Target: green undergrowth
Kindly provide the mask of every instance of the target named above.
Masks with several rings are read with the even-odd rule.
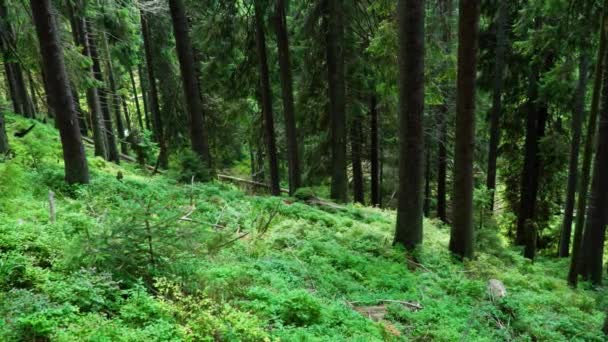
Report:
[[[87,186],[65,186],[58,137],[53,128],[40,124],[23,139],[12,138],[13,131],[30,125],[28,121],[10,115],[6,117],[14,158],[0,162],[0,341],[402,341],[601,341],[602,311],[597,299],[603,293],[582,289],[573,291],[564,282],[568,261],[542,258],[532,263],[521,258],[519,252],[506,247],[501,238],[489,231],[480,232],[479,258],[463,264],[451,258],[447,250],[450,229],[433,221],[425,221],[424,246],[414,262],[391,244],[395,218],[394,212],[351,205],[341,208],[312,207],[295,199],[249,196],[230,185],[219,183],[181,184],[165,175],[152,176],[132,165],[116,166],[96,158],[89,159],[93,182]],[[504,281],[508,293],[505,299],[490,299],[486,289],[489,278]],[[387,314],[378,323],[356,311],[362,307],[382,304]],[[48,191],[56,193],[56,222],[49,221]],[[414,311],[392,300],[416,303],[421,309]]]

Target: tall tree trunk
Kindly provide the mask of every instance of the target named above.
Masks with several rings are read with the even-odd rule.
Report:
[[[538,83],[540,75],[540,67],[536,61],[530,68],[529,82],[526,109],[526,133],[524,151],[524,165],[522,171],[520,195],[520,204],[516,232],[516,245],[525,245],[526,241],[526,229],[531,223],[527,222],[533,218],[535,205],[536,193],[531,193],[537,185],[533,179],[537,166],[538,158],[537,131],[539,107],[537,103],[538,97]]]
[[[108,152],[106,136],[104,132],[105,128],[102,116],[101,109],[100,97],[98,88],[94,87],[89,87],[86,91],[87,102],[93,134],[94,146],[94,155],[99,156],[105,159],[108,159]],[[89,35],[86,20],[82,15],[77,21],[78,29],[76,30],[79,34],[79,41],[83,50],[82,54],[92,59],[90,46],[91,38]],[[90,77],[95,80],[95,71],[92,65],[89,70]],[[79,8],[79,12],[84,13],[85,9],[83,8]]]
[[[148,103],[149,93],[147,86],[146,78],[143,74],[147,74],[147,67],[145,73],[143,64],[138,64],[138,72],[140,81],[140,85],[142,93],[142,98],[144,114],[146,129],[148,130],[152,130],[151,124],[149,107]],[[146,65],[147,63],[147,56],[146,59]],[[142,25],[143,28],[143,22]]]
[[[450,87],[447,83],[443,85],[444,96],[444,100],[438,111],[438,126],[437,130],[439,135],[438,139],[437,188],[437,216],[443,223],[448,223],[447,208],[447,160],[448,138],[447,126],[448,110],[448,100],[450,91]],[[443,19],[442,42],[444,46],[444,53],[447,57],[451,54],[451,43],[452,39],[451,28],[452,4],[452,0],[441,0],[440,5],[440,12]]]
[[[354,115],[354,116],[351,128],[351,158],[353,174],[353,201],[359,203],[364,204],[365,199],[362,163],[362,139],[363,141],[361,118],[358,114]]]
[[[29,118],[33,118],[35,114],[31,100],[29,97],[25,83],[23,78],[23,74],[19,60],[15,50],[15,34],[9,21],[6,0],[0,0],[0,49],[3,54],[5,66],[7,73],[11,95],[15,112]]]
[[[541,162],[539,150],[540,140],[544,137],[545,126],[548,116],[548,108],[546,103],[539,103],[538,96],[541,63],[534,63],[531,67],[529,82],[527,110],[526,125],[526,132],[524,158],[524,163],[521,181],[522,181],[520,201],[520,209],[518,215],[516,237],[516,243],[520,245],[525,245],[524,256],[529,259],[534,259],[536,252],[537,227],[534,221],[536,212],[537,196],[539,188],[539,179],[541,171]],[[553,56],[548,53],[543,62],[544,68],[549,68],[553,63]]]
[[[7,86],[12,104],[14,113],[23,115],[23,108],[18,94],[15,85],[16,81],[15,80],[12,65],[14,64],[5,62],[4,64]],[[8,57],[4,53],[4,60],[6,61]]]
[[[371,149],[370,153],[371,173],[371,204],[374,206],[380,206],[381,199],[379,166],[380,162],[379,157],[379,121],[377,107],[377,98],[375,93],[372,93],[370,97],[370,116],[371,124],[370,122],[371,131],[370,147]]]
[[[589,119],[587,125],[587,127],[581,172],[581,178],[576,213],[572,253],[570,267],[568,277],[568,281],[571,286],[576,286],[578,280],[582,240],[585,221],[585,213],[592,158],[597,124],[597,120],[603,76],[605,72],[607,34],[605,26],[608,21],[608,0],[605,0],[601,26],[599,34],[600,38],[598,53],[595,68],[595,74]]]
[[[259,69],[261,98],[266,142],[266,147],[269,165],[270,177],[270,190],[272,195],[279,196],[280,192],[278,160],[277,155],[274,128],[274,121],[272,109],[272,97],[267,60],[263,16],[262,10],[259,1],[255,1],[254,5],[255,9],[256,43],[257,48]]]
[[[602,281],[603,261],[603,256],[606,225],[608,221],[608,214],[606,210],[608,207],[608,73],[604,73],[603,80],[601,115],[599,119],[598,137],[596,147],[596,152],[594,162],[593,174],[587,211],[587,217],[583,236],[581,274],[585,277],[589,278],[593,284],[600,285]]]
[[[28,78],[29,86],[32,102],[33,109],[35,113],[39,113],[39,109],[37,101],[36,92],[34,81],[33,76],[32,78],[31,72],[28,72]]]
[[[163,121],[161,115],[159,103],[159,97],[156,82],[154,66],[154,57],[152,49],[152,43],[149,22],[147,17],[142,11],[141,16],[141,21],[144,46],[146,62],[148,94],[148,109],[151,114],[153,121],[153,132],[160,149],[158,162],[161,167],[166,169],[168,166],[168,154]],[[147,117],[145,122],[148,122]],[[142,77],[140,73],[140,78]]]
[[[133,94],[136,107],[137,117],[139,126],[142,131],[145,127],[144,126],[143,119],[140,107],[138,94],[134,75],[132,70],[130,66],[128,70]]]
[[[492,192],[490,196],[490,210],[494,210],[494,205],[496,185],[496,181],[498,150],[500,139],[500,121],[502,109],[502,98],[504,79],[505,59],[505,55],[508,43],[507,39],[508,1],[500,1],[498,5],[496,24],[496,42],[494,66],[494,75],[492,100],[493,102],[490,120],[490,135],[486,187]]]
[[[28,93],[26,85],[23,76],[23,72],[20,63],[16,62],[12,63],[16,90],[22,107],[23,115],[28,118],[34,118],[35,116],[31,99]]]
[[[4,114],[0,112],[0,157],[6,154],[10,149],[8,138],[6,132],[5,122],[4,118]]]
[[[126,121],[126,126],[128,131],[131,132],[132,130],[132,125],[131,121],[130,114],[125,96],[120,96],[120,99],[125,117]]]
[[[82,34],[81,34],[79,25],[75,13],[75,4],[71,2],[67,2],[66,4],[68,11],[68,16],[71,28],[72,36],[75,45],[82,48],[85,45],[81,38]],[[79,122],[79,126],[81,131],[82,136],[87,136],[88,133],[86,116],[80,105],[79,98],[80,97],[78,89],[73,82],[70,82],[70,86],[72,91],[72,96],[75,102],[75,106]]]
[[[70,83],[70,87],[72,92],[72,96],[74,101],[74,104],[77,115],[78,120],[81,133],[82,136],[87,136],[87,124],[85,119],[85,115],[80,105],[78,92],[75,86],[71,81]]]
[[[585,109],[585,101],[587,85],[587,79],[589,64],[589,58],[586,52],[581,51],[579,66],[579,78],[578,85],[575,97],[575,103],[572,121],[572,137],[570,153],[568,181],[566,196],[565,212],[562,224],[561,236],[558,253],[559,257],[565,257],[569,256],[570,242],[571,239],[573,215],[578,174],[578,165],[582,125]]]
[[[118,95],[116,82],[114,76],[114,72],[113,65],[106,33],[104,32],[102,37],[102,40],[106,62],[106,67],[110,89],[107,94],[110,98],[112,106],[112,110],[114,113],[114,118],[116,122],[117,132],[121,153],[128,154],[127,143],[126,145],[124,125],[121,114],[120,96]]]
[[[106,141],[108,160],[112,161],[119,165],[120,161],[120,158],[113,127],[113,122],[110,109],[109,98],[112,94],[105,87],[98,88],[98,93],[103,122],[104,133]],[[95,37],[92,33],[95,28],[92,28],[87,31],[89,37],[88,41],[89,45],[89,51],[93,64],[93,69],[96,80],[104,85],[105,82],[102,71],[96,43]]]
[[[410,250],[422,243],[423,223],[424,140],[423,123],[424,101],[424,61],[425,49],[424,34],[425,8],[423,0],[399,0],[397,9],[399,53],[399,126],[400,153],[399,158],[399,189],[395,243],[400,244]]]
[[[345,88],[344,67],[344,55],[343,51],[344,37],[344,15],[343,0],[334,0],[326,3],[327,11],[326,24],[328,28],[326,37],[327,45],[328,91],[330,106],[330,116],[331,126],[330,130],[332,158],[332,175],[330,197],[334,200],[341,202],[348,202],[347,184],[346,140]]]
[[[460,0],[459,5],[459,35],[457,85],[457,102],[455,148],[453,211],[453,225],[449,247],[451,252],[462,258],[472,258],[474,254],[473,199],[473,166],[475,139],[475,103],[476,87],[475,83],[477,55],[479,16],[479,0]]]
[[[288,33],[286,19],[286,15],[285,0],[277,0],[275,19],[275,23],[279,65],[280,71],[281,86],[287,146],[287,153],[289,176],[289,190],[292,196],[301,185],[301,174],[299,160],[299,151],[297,138],[295,112],[293,94],[293,86]]]
[[[61,44],[54,14],[56,10],[51,7],[51,0],[31,0],[30,3],[39,43],[45,74],[54,76],[48,78],[50,95],[55,99],[49,104],[53,106],[59,128],[63,152],[66,182],[70,184],[79,183],[84,184],[89,182],[89,172],[83,144],[81,138],[64,62]]]
[[[190,131],[192,148],[202,161],[211,171],[212,165],[204,119],[200,95],[199,85],[196,79],[194,60],[188,29],[188,25],[183,0],[170,0],[169,4],[175,36],[178,58],[179,59],[184,91],[190,120]]]
[[[424,200],[423,211],[425,217],[430,217],[431,203],[431,176],[432,178],[431,169],[431,148],[427,145],[425,153],[426,154],[425,161],[425,185]]]

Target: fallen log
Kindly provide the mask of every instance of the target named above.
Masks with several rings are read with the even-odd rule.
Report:
[[[218,174],[217,176],[219,180],[227,180],[245,184],[257,187],[269,189],[271,187],[267,184],[263,183],[246,179],[236,177],[222,174]],[[280,191],[283,193],[289,193],[288,189],[281,188]]]

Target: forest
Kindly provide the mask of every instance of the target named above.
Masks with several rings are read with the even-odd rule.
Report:
[[[604,249],[608,211],[608,0],[0,0],[0,227],[0,341],[608,341],[608,309]]]

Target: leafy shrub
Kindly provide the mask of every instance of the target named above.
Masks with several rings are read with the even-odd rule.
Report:
[[[321,304],[305,290],[298,290],[291,293],[283,303],[281,310],[281,317],[286,324],[291,324],[297,326],[306,326],[319,322],[321,315]]]
[[[181,182],[190,183],[194,176],[195,181],[202,182],[207,181],[211,179],[211,173],[207,166],[202,162],[200,157],[195,152],[190,149],[183,149],[176,153],[173,164],[174,164],[173,168],[177,170],[177,174],[174,176]]]

